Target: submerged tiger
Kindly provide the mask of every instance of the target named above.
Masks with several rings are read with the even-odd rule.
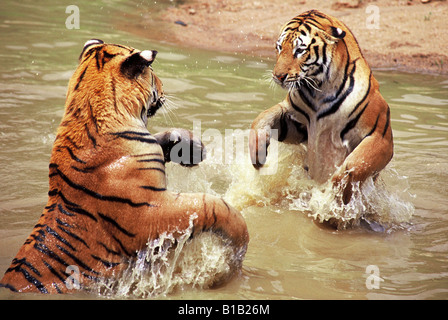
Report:
[[[170,157],[170,151],[180,142],[200,152],[204,151],[202,143],[187,130],[173,129],[153,135],[147,129],[148,117],[152,116],[166,102],[161,80],[155,75],[151,65],[158,52],[149,50],[140,51],[130,47],[116,44],[107,44],[100,40],[90,40],[85,45],[81,54],[79,65],[69,82],[64,115],[57,132],[49,166],[49,183],[48,202],[39,220],[12,262],[1,281],[0,286],[19,292],[64,293],[77,286],[68,286],[66,281],[71,274],[74,266],[80,271],[80,288],[87,289],[97,281],[117,277],[139,250],[145,249],[149,240],[158,239],[161,235],[171,233],[177,238],[192,225],[190,239],[203,232],[211,232],[222,238],[224,243],[233,249],[234,256],[229,258],[230,269],[228,277],[240,267],[249,241],[247,227],[241,214],[220,198],[205,194],[183,194],[170,192],[167,188],[165,162],[172,161],[187,165],[196,164],[183,157]]]
[[[300,14],[284,25],[276,44],[277,58],[273,73],[273,81],[288,91],[286,98],[278,104],[263,112],[253,121],[249,144],[251,159],[255,169],[263,166],[266,160],[266,154],[272,135],[272,129],[277,129],[277,140],[295,144],[306,143],[306,154],[304,166],[311,178],[320,183],[331,181],[335,187],[343,188],[343,202],[348,203],[352,196],[352,183],[365,181],[370,176],[375,177],[389,162],[393,156],[393,139],[390,121],[390,108],[379,91],[379,85],[363,55],[352,32],[339,20],[316,10],[312,10]]]

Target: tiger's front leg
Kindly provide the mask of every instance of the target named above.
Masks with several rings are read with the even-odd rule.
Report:
[[[201,140],[193,135],[191,131],[184,129],[175,128],[156,134],[154,136],[162,148],[164,155],[165,162],[169,162],[172,161],[180,164],[184,166],[194,166],[198,164],[206,158],[206,150]]]
[[[151,214],[145,215],[145,219],[149,219],[148,223],[140,223],[141,226],[149,226],[149,228],[144,228],[146,232],[150,230],[149,239],[157,239],[162,233],[171,233],[177,238],[184,236],[189,234],[189,239],[193,239],[200,234],[204,232],[209,232],[219,237],[223,240],[223,245],[230,249],[230,255],[225,257],[226,261],[230,268],[227,277],[231,276],[241,267],[247,248],[249,240],[249,235],[246,223],[241,213],[218,197],[210,195],[197,193],[174,193],[167,191],[159,202],[157,210]]]
[[[280,142],[299,144],[307,140],[307,135],[306,127],[294,119],[288,108],[289,103],[286,100],[266,110],[259,114],[252,124],[249,137],[249,150],[252,164],[257,170],[265,164],[270,143],[270,138],[275,138]],[[273,134],[273,130],[277,130],[276,135]]]
[[[332,183],[336,186],[346,185],[343,191],[343,200],[346,205],[350,201],[352,194],[352,182],[364,182],[368,177],[377,175],[389,163],[393,156],[394,148],[393,139],[393,135],[390,123],[388,108],[387,104],[379,105],[385,110],[377,118],[373,117],[362,119],[365,123],[365,127],[370,128],[374,126],[375,130],[365,137],[361,142],[347,157],[342,164],[334,174],[332,178]],[[375,123],[372,122],[376,119]]]
[[[182,229],[182,226],[187,226],[190,219],[193,219],[193,224],[192,237],[202,232],[213,232],[227,239],[237,252],[247,246],[249,240],[249,236],[246,223],[241,213],[227,203],[221,198],[215,196],[199,193],[175,193],[167,192],[164,197],[165,203],[160,206],[160,217],[158,227],[161,232],[167,231],[162,223],[166,223],[171,226],[176,226],[176,229]]]

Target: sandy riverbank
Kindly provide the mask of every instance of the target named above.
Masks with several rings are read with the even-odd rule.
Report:
[[[182,4],[172,5],[158,15],[164,26],[164,32],[159,34],[144,32],[145,36],[184,46],[233,53],[234,52],[275,59],[274,45],[281,27],[293,17],[302,12],[314,8],[339,18],[351,29],[357,39],[366,58],[373,68],[388,68],[406,71],[448,74],[448,1],[440,0],[423,3],[419,0],[400,0],[396,1],[384,0],[370,1],[348,0],[327,1],[307,0],[282,0],[281,2],[269,0],[189,0]],[[149,18],[142,14],[142,24]]]

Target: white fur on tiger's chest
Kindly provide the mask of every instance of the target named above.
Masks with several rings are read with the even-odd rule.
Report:
[[[346,98],[335,112],[320,118],[319,115],[330,106],[319,101],[313,101],[318,108],[315,112],[309,109],[302,101],[297,93],[293,95],[293,102],[303,110],[305,111],[308,116],[309,120],[302,114],[294,110],[291,111],[295,120],[301,123],[306,123],[308,136],[307,145],[307,152],[305,161],[305,165],[308,169],[309,176],[314,180],[320,183],[326,182],[343,162],[349,153],[348,144],[341,139],[341,133],[346,125],[355,100],[356,100],[359,92],[354,92],[346,97]]]
[[[339,134],[340,130],[340,126],[329,119],[331,121],[316,121],[316,117],[311,117],[308,129],[307,154],[305,160],[305,164],[308,168],[308,172],[311,178],[316,181],[322,183],[328,180],[335,171],[337,167],[342,164],[348,153],[347,149],[342,142]]]

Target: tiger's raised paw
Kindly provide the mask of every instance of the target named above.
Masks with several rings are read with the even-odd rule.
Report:
[[[267,154],[267,150],[270,144],[270,130],[259,129],[261,130],[251,130],[249,136],[249,146],[251,161],[252,165],[257,169],[261,168],[266,162]]]
[[[201,140],[193,135],[193,133],[186,129],[174,128],[163,132],[155,134],[154,136],[162,148],[164,154],[165,162],[173,162],[178,163],[183,166],[189,167],[197,165],[206,158],[206,150]]]

